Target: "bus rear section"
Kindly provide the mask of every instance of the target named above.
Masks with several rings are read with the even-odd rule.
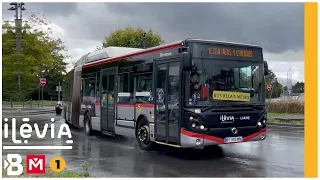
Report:
[[[200,147],[212,145],[223,144],[238,143],[252,141],[261,141],[266,139],[267,123],[267,117],[265,101],[265,90],[264,77],[268,71],[267,65],[263,58],[261,48],[253,46],[225,43],[195,42],[190,45],[190,50],[191,54],[189,60],[192,63],[182,63],[190,66],[184,66],[184,87],[182,92],[184,100],[182,110],[182,123],[180,133],[181,147]],[[189,61],[184,58],[183,61]]]

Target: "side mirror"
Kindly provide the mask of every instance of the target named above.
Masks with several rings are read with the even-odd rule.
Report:
[[[266,77],[269,73],[269,70],[268,72],[269,68],[268,70],[268,64],[265,60],[264,62],[264,74]]]
[[[183,70],[188,71],[192,69],[192,59],[190,54],[189,51],[185,51],[187,52],[182,52],[182,66]]]

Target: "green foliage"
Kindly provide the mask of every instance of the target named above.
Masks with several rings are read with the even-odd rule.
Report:
[[[82,169],[82,173],[85,177],[89,177],[89,165],[87,161],[83,162],[81,165]]]
[[[277,83],[273,85],[272,99],[273,98],[281,97],[279,96],[281,95],[283,86],[281,84]],[[265,77],[266,87],[267,90],[267,85],[270,84],[271,84],[272,78],[273,80],[276,76],[275,73],[271,70],[269,68],[268,72],[269,70],[269,74]],[[266,91],[266,98],[270,98],[270,92]]]
[[[65,73],[66,69],[63,59],[67,57],[65,47],[61,39],[54,38],[49,24],[44,16],[41,17],[33,12],[26,22],[23,23],[22,28],[22,49],[21,54],[16,54],[14,23],[5,20],[2,25],[3,30],[2,39],[3,46],[2,47],[3,85],[3,96],[8,99],[12,98],[15,100],[29,98],[34,94],[38,94],[39,82],[39,78],[42,77],[47,78],[48,85],[44,90],[46,94],[51,94],[54,83],[54,90],[59,81],[63,78],[62,74]],[[18,64],[17,57],[21,57],[20,69],[21,67],[21,94],[18,94]]]
[[[142,43],[144,30],[140,27],[135,29],[131,27],[127,27],[123,29],[118,29],[112,32],[111,32],[109,36],[105,38],[105,42],[103,44],[103,48],[111,46],[125,47],[138,48],[143,48],[143,44]],[[160,35],[154,32],[150,29],[150,30],[146,32],[146,34],[145,47],[148,48],[160,45],[164,43]],[[96,48],[99,49],[99,47]]]
[[[297,82],[292,88],[292,92],[295,93],[304,93],[304,82]]]
[[[283,101],[279,101],[271,102],[269,107],[268,112],[273,113],[293,113],[304,114],[304,102],[296,101],[298,100],[281,100]]]

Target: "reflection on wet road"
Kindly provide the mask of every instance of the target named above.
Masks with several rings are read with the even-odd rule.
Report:
[[[76,130],[72,129],[73,150],[3,150],[3,156],[9,153],[18,153],[22,155],[29,154],[47,154],[47,163],[55,156],[62,156],[66,161],[68,169],[80,170],[80,164],[85,161],[88,161],[91,176],[100,177],[304,177],[304,135],[303,128],[287,127],[270,127],[267,140],[262,142],[252,142],[240,144],[226,145],[221,145],[220,148],[214,148],[209,152],[204,152],[200,150],[187,150],[164,147],[160,147],[160,151],[144,152],[138,148],[134,139],[119,137],[114,138],[97,134],[88,138],[82,130]],[[49,130],[45,139],[35,140],[33,134],[27,145],[65,145],[66,138],[51,140]],[[4,139],[3,145],[12,145],[10,139]],[[56,127],[64,121],[58,121],[56,116]],[[50,120],[50,113],[47,119]],[[55,131],[60,130],[55,127]]]

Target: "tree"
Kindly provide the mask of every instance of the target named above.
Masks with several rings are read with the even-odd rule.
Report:
[[[282,92],[283,86],[279,83],[277,83],[273,85],[272,99],[273,98],[275,98],[280,97],[280,96]],[[269,84],[271,84],[273,78],[274,79],[276,77],[275,73],[271,70],[270,69],[268,70],[269,74],[265,77],[266,87]],[[266,93],[266,97],[269,98],[270,98],[270,93],[268,90]]]
[[[295,93],[304,93],[304,82],[297,82],[292,88],[292,92]]]
[[[140,27],[135,29],[131,27],[127,27],[123,29],[118,29],[112,32],[111,32],[109,36],[105,38],[105,41],[102,46],[104,48],[111,46],[125,47],[138,48],[143,48],[143,42],[142,44],[144,30]],[[160,35],[154,32],[150,29],[150,30],[146,32],[145,39],[145,47],[148,48],[160,45],[164,43]],[[101,49],[98,46],[97,49]]]
[[[2,25],[3,30],[2,39],[3,44],[2,48],[3,68],[3,96],[16,99],[16,97],[23,98],[29,98],[38,94],[39,82],[39,77],[45,77],[45,73],[55,72],[56,76],[49,81],[57,81],[62,80],[61,74],[65,73],[66,69],[66,65],[62,60],[67,57],[65,47],[61,39],[54,38],[50,24],[43,15],[42,17],[33,12],[26,22],[24,22],[22,29],[22,50],[21,54],[16,54],[14,26],[10,21],[5,21]],[[17,70],[18,66],[17,57],[21,56],[21,94],[18,94],[17,77]],[[49,83],[48,79],[46,83]]]

